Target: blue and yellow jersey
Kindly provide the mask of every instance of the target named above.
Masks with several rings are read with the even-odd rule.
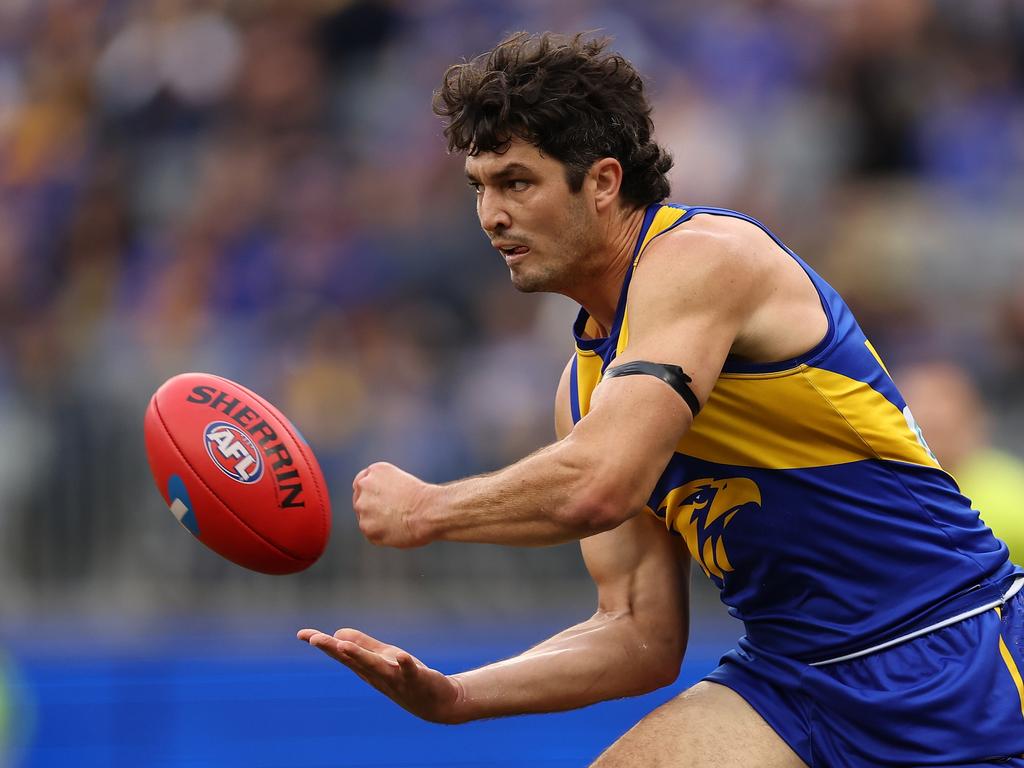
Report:
[[[839,295],[759,222],[736,212],[717,208],[653,205],[647,211],[608,337],[593,337],[594,324],[582,308],[575,324],[576,353],[571,365],[570,400],[574,422],[584,417],[604,370],[630,343],[626,301],[631,274],[650,241],[698,214],[734,216],[758,226],[801,265],[816,288],[828,318],[828,333],[816,347],[795,359],[769,364],[744,364],[729,357],[705,405],[680,443],[648,502],[649,511],[684,540],[694,560],[718,587],[730,613],[744,621],[748,639],[759,647],[809,662],[851,652],[954,616],[999,597],[1015,571],[1004,544],[995,538],[932,455],[887,370]]]

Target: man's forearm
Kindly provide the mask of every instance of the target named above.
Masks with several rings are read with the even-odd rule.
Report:
[[[589,465],[584,453],[569,441],[563,439],[500,471],[430,488],[415,511],[410,527],[426,531],[426,539],[496,543],[532,546],[554,544],[582,538],[615,526],[631,514],[616,499],[599,487],[600,473]]]
[[[631,617],[600,615],[568,629],[518,656],[471,671],[453,675],[463,692],[454,715],[457,722],[509,715],[569,710],[609,699],[642,694],[671,683],[679,671],[679,650],[673,647],[662,647],[642,635]]]

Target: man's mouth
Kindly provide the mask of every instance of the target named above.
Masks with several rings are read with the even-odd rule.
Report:
[[[515,244],[511,244],[507,245],[494,245],[506,258],[520,256],[526,253],[529,249],[527,246]]]

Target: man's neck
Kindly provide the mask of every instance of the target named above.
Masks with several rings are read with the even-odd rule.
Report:
[[[610,219],[606,228],[605,253],[594,262],[600,266],[595,271],[587,275],[586,280],[572,289],[567,295],[585,308],[589,315],[599,326],[601,335],[607,334],[613,325],[615,314],[623,283],[633,257],[633,253],[643,224],[646,208],[642,207],[633,210],[620,213]]]

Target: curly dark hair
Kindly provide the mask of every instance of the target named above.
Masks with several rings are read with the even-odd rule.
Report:
[[[566,177],[571,190],[578,193],[587,172],[595,161],[606,156],[616,158],[623,167],[621,194],[626,202],[639,207],[664,200],[670,192],[666,174],[673,164],[670,154],[652,140],[651,107],[645,94],[643,80],[629,61],[619,54],[605,51],[610,38],[585,39],[583,32],[570,38],[548,33],[536,36],[520,31],[503,40],[493,50],[448,68],[433,101],[434,113],[447,120],[444,130],[449,149],[474,155],[484,152],[502,152],[513,138],[523,138],[566,165]]]

